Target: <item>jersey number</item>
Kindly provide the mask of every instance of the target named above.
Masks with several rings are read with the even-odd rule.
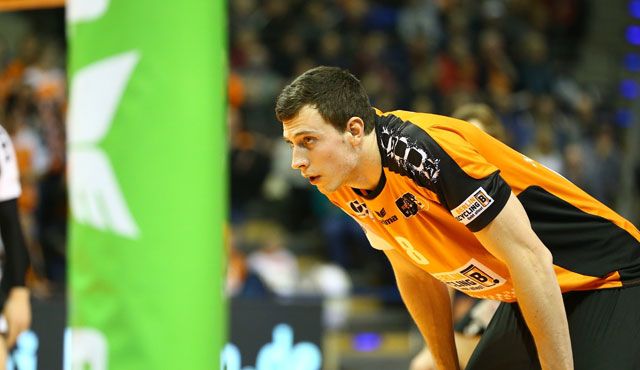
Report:
[[[416,250],[412,244],[406,239],[399,236],[395,238],[396,240],[404,250],[409,257],[415,262],[420,265],[426,265],[430,263],[427,258],[423,256],[420,252]]]

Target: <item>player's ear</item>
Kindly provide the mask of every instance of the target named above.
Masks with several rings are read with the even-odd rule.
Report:
[[[365,133],[364,127],[365,129],[364,121],[360,117],[354,116],[349,119],[346,126],[346,132],[350,134],[350,138],[359,142],[364,137]]]

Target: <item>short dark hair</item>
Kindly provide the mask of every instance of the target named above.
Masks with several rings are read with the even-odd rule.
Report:
[[[374,127],[375,113],[369,102],[369,98],[359,80],[348,71],[336,67],[320,66],[309,70],[299,76],[295,80],[285,87],[277,98],[275,111],[277,119],[282,122],[294,118],[304,106],[308,105],[317,109],[320,115],[340,132],[345,132],[347,120],[355,116],[359,117],[365,122],[365,133],[370,133]]]

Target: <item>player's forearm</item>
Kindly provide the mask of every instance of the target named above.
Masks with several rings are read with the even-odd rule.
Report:
[[[493,254],[508,266],[518,302],[535,342],[543,369],[573,369],[573,364],[570,339],[566,315],[558,282],[554,272],[551,254],[532,229],[527,215],[522,205],[512,193],[510,199],[502,210],[491,223],[475,234],[479,241]]]
[[[453,332],[453,328],[451,306],[449,295],[446,288],[443,284],[437,283],[441,286],[432,286],[428,295],[418,289],[418,294],[403,294],[404,300],[406,305],[419,328],[432,354],[435,363],[438,369],[459,369],[459,365]],[[425,305],[424,300],[428,300],[429,304]]]
[[[398,256],[396,251],[386,252],[394,268],[398,286],[404,302],[411,315],[418,326],[430,349],[435,362],[439,369],[459,369],[453,331],[451,304],[449,294],[445,285]]]
[[[548,370],[557,369],[562,370],[573,369],[573,358],[566,314],[559,286],[553,270],[551,257],[546,250],[535,252],[530,252],[523,259],[513,262],[510,266],[510,270],[518,303],[536,344],[540,361],[543,369]]]

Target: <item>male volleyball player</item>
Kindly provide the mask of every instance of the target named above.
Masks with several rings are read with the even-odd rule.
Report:
[[[403,111],[381,112],[371,107],[367,95],[359,81],[347,71],[330,67],[319,67],[307,71],[283,89],[276,102],[276,115],[283,125],[283,136],[292,147],[292,165],[328,198],[362,225],[373,247],[384,252],[392,264],[402,297],[433,353],[438,369],[458,369],[447,285],[475,297],[503,301],[470,360],[467,369],[592,369],[631,369],[640,368],[640,309],[640,233],[632,224],[554,172],[499,142],[469,123],[444,116]]]

